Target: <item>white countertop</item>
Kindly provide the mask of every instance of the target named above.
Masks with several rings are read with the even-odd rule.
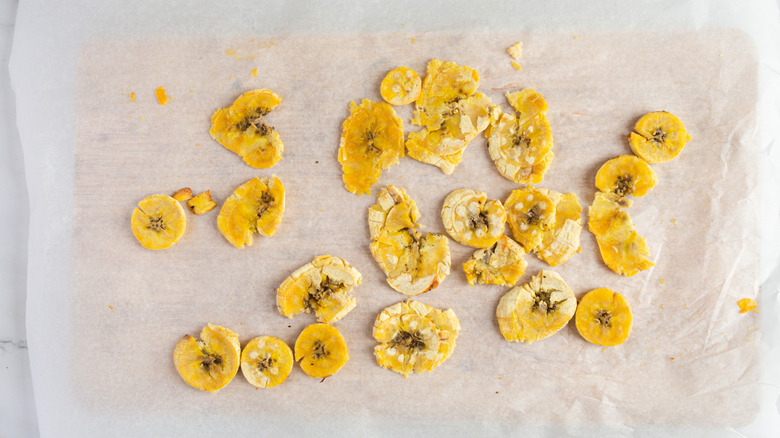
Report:
[[[0,51],[3,67],[0,73],[0,171],[0,219],[0,328],[0,437],[29,437],[38,436],[38,429],[26,340],[25,318],[28,202],[23,157],[16,125],[15,97],[11,87],[8,69],[8,63],[11,51],[17,6],[17,0],[1,0],[0,5]]]

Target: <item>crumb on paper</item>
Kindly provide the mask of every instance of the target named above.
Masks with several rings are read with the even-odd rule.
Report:
[[[578,35],[574,35],[573,37],[575,40],[579,38],[579,36]]]
[[[757,303],[756,302],[756,301],[750,298],[745,298],[738,301],[738,304],[740,308],[740,313],[746,313],[751,311],[757,309]],[[756,310],[757,314],[759,312]]]
[[[135,102],[135,93],[133,92],[131,92],[129,96],[131,101],[131,102]]]
[[[168,103],[169,97],[166,93],[164,87],[160,86],[155,90],[155,94],[159,104],[161,105],[165,105]]]
[[[677,220],[675,219],[673,219],[671,220],[672,224],[676,226],[677,224]]]
[[[511,61],[511,63],[510,63],[513,68],[519,71],[522,71],[522,65],[515,61]]]
[[[114,308],[112,305],[108,305],[109,309],[113,312]]]
[[[666,279],[663,278],[659,279],[659,283],[662,284],[666,283],[665,282],[665,280]]]
[[[520,59],[522,56],[522,50],[523,42],[519,41],[507,49],[507,53],[515,60]]]
[[[252,69],[251,74],[252,77],[257,77],[258,75],[258,70],[259,69],[256,68]]]
[[[416,42],[417,42],[415,38],[410,38],[410,40],[412,44],[416,44]]]
[[[674,357],[670,357],[670,360],[675,360],[675,358]]]

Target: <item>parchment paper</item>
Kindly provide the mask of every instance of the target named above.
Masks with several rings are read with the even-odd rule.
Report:
[[[41,291],[31,277],[29,320],[38,337],[29,341],[43,430],[74,435],[117,427],[117,435],[157,433],[180,435],[201,431],[376,435],[441,433],[468,434],[652,434],[658,431],[715,434],[753,425],[766,405],[762,388],[776,340],[776,324],[762,330],[761,316],[775,314],[776,305],[762,298],[760,313],[739,314],[738,299],[758,297],[761,261],[759,223],[761,179],[760,49],[751,35],[730,28],[614,30],[586,27],[572,30],[534,29],[410,30],[320,34],[244,32],[204,35],[154,34],[131,38],[102,35],[84,37],[73,55],[72,130],[72,208],[57,215],[70,231],[39,249],[31,245],[31,276],[47,264],[64,263],[66,281],[56,290]],[[482,136],[472,143],[452,176],[408,158],[384,173],[370,196],[357,197],[344,190],[336,156],[340,131],[350,101],[379,100],[378,84],[387,71],[404,64],[423,74],[432,57],[475,67],[481,76],[480,90],[508,111],[504,92],[532,86],[548,100],[556,157],[541,187],[577,194],[586,213],[593,196],[595,171],[609,158],[630,152],[625,137],[641,114],[664,109],[681,117],[693,139],[675,161],[654,166],[658,185],[628,210],[647,241],[656,267],[627,279],[603,266],[594,237],[584,229],[581,252],[556,269],[579,297],[594,287],[609,287],[626,295],[634,311],[633,334],[623,346],[602,349],[581,339],[572,322],[554,337],[528,345],[505,342],[493,317],[504,287],[468,287],[460,265],[475,251],[451,241],[452,273],[440,287],[416,299],[457,313],[462,327],[453,356],[433,372],[405,378],[375,365],[371,325],[382,308],[406,298],[389,287],[369,252],[366,213],[380,187],[389,184],[403,186],[419,206],[426,232],[444,232],[439,215],[443,198],[455,188],[477,188],[503,201],[517,185],[502,178],[491,162]],[[323,381],[308,378],[297,366],[282,387],[257,391],[239,375],[216,396],[193,390],[178,377],[170,357],[174,345],[186,332],[195,335],[209,322],[233,328],[244,343],[256,335],[275,335],[292,345],[303,327],[315,320],[308,314],[289,320],[275,310],[275,289],[289,273],[321,253],[344,257],[363,274],[356,309],[336,325],[349,343],[350,359],[341,372]],[[209,189],[219,204],[244,180],[273,174],[279,176],[287,189],[286,213],[278,233],[240,251],[229,244],[216,229],[217,210],[202,216],[188,215],[187,231],[178,245],[155,253],[140,247],[130,231],[129,217],[138,200],[152,193],[171,193],[187,185],[197,192]],[[272,169],[254,170],[208,137],[209,120],[213,111],[253,88],[272,88],[284,101],[268,118],[285,142],[284,159]],[[505,48],[523,40],[522,73],[511,68]],[[520,283],[548,266],[528,255],[529,266]],[[53,166],[68,165],[37,156],[25,141],[26,159]],[[67,406],[55,415],[50,399],[66,394]],[[159,106],[153,91],[163,85],[171,101]],[[410,107],[398,108],[409,130]],[[56,294],[57,314],[45,300]],[[64,353],[53,358],[46,348]]]

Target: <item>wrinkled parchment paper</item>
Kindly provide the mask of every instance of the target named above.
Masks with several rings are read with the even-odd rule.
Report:
[[[563,30],[529,26],[507,27],[505,17],[489,15],[502,26],[474,26],[467,31],[418,24],[387,31],[267,32],[261,27],[203,34],[182,24],[126,36],[105,31],[83,34],[66,57],[73,73],[66,92],[42,82],[20,93],[20,123],[31,185],[31,228],[44,217],[63,233],[30,240],[29,344],[42,433],[88,435],[112,426],[120,436],[154,432],[170,435],[218,431],[321,434],[419,435],[432,432],[500,434],[640,434],[683,430],[706,434],[755,429],[778,420],[776,407],[766,405],[765,384],[771,383],[776,326],[761,319],[776,316],[776,289],[760,297],[762,162],[762,47],[754,35],[728,27],[624,28],[581,26]],[[605,268],[592,235],[584,229],[581,252],[557,269],[578,297],[598,286],[624,293],[634,312],[633,334],[622,347],[602,348],[583,341],[572,322],[554,337],[528,345],[505,342],[493,317],[505,286],[468,287],[460,265],[475,251],[451,241],[452,273],[440,287],[416,299],[457,313],[462,327],[453,356],[433,372],[404,379],[375,365],[371,330],[375,316],[385,307],[406,298],[389,287],[369,252],[366,213],[380,187],[391,183],[405,188],[420,209],[426,232],[443,232],[439,214],[444,197],[455,188],[477,188],[502,201],[518,186],[498,175],[481,136],[466,149],[463,162],[451,176],[407,157],[383,175],[370,196],[357,197],[344,190],[335,151],[350,101],[379,100],[378,84],[389,69],[405,64],[423,75],[430,58],[456,61],[480,71],[480,90],[508,111],[503,93],[532,86],[548,100],[556,157],[541,187],[578,194],[586,220],[596,171],[607,158],[630,153],[625,137],[641,114],[664,109],[681,117],[693,139],[675,161],[654,166],[659,182],[647,196],[635,200],[629,212],[649,244],[655,268],[627,279]],[[282,387],[257,391],[240,374],[216,396],[196,391],[179,379],[171,359],[172,348],[183,334],[197,334],[209,321],[235,330],[243,343],[257,335],[274,335],[291,344],[313,316],[281,317],[275,309],[275,288],[294,270],[322,253],[344,257],[363,274],[363,283],[355,292],[359,306],[336,325],[348,341],[350,360],[338,374],[323,381],[308,378],[297,366]],[[179,244],[156,253],[140,247],[130,231],[130,212],[143,197],[189,186],[197,193],[209,189],[219,204],[250,177],[279,175],[287,190],[286,213],[278,233],[240,251],[227,242],[215,227],[218,209],[200,217],[188,213],[187,231]],[[267,118],[285,142],[284,160],[269,170],[253,169],[208,137],[210,114],[254,87],[275,90],[284,100]],[[31,120],[49,92],[72,105],[64,118]],[[505,49],[517,41],[524,41],[521,73],[511,67]],[[761,312],[739,313],[738,299],[759,298]],[[529,266],[521,282],[548,266],[528,255]],[[46,206],[47,190],[71,195]],[[162,85],[171,99],[159,105],[153,91]],[[410,106],[397,109],[409,131]],[[368,10],[348,16],[355,22],[379,12]],[[68,176],[72,179],[47,180],[46,173]],[[48,275],[63,281],[46,288]]]

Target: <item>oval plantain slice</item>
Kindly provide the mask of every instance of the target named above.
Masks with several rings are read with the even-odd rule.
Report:
[[[522,245],[527,252],[535,251],[543,241],[546,232],[552,228],[555,223],[555,201],[549,196],[540,190],[532,186],[526,186],[525,188],[513,190],[504,204],[507,215],[507,221],[515,241]]]
[[[256,168],[267,168],[273,166],[280,160],[284,147],[278,132],[270,125],[266,123],[265,116],[281,103],[281,98],[271,90],[263,89],[257,89],[246,92],[237,98],[230,107],[218,109],[212,116],[212,124],[209,132],[212,137],[227,149],[238,154],[250,166]]]
[[[686,144],[691,138],[681,121],[674,115],[665,111],[657,111],[643,115],[634,126],[635,132],[628,134],[628,142],[633,152],[639,157],[651,164],[663,163],[671,160],[680,154]]]
[[[294,361],[292,349],[283,340],[269,336],[261,336],[251,339],[244,348],[241,355],[241,370],[246,379],[254,386],[260,388],[269,388],[279,385],[285,381],[291,372]]]
[[[273,236],[280,224],[285,210],[285,192],[284,187],[277,176],[272,177],[254,178],[239,186],[224,202],[217,218],[218,229],[230,243],[239,248],[252,244],[253,240],[252,236],[255,232],[267,237]]]
[[[605,288],[597,288],[586,293],[579,302],[575,317],[576,329],[585,339],[594,344],[604,346],[614,346],[622,344],[630,335],[632,324],[632,314],[629,304],[622,295]]]
[[[619,228],[613,229],[605,236],[596,236],[599,249],[603,260],[608,267],[617,273],[629,277],[654,266],[654,263],[649,260],[650,253],[645,238],[639,235],[637,231],[632,228],[624,226]]]
[[[358,195],[369,194],[372,185],[378,181],[382,169],[386,169],[396,164],[400,157],[404,157],[404,141],[403,122],[396,114],[395,110],[385,102],[373,102],[365,98],[360,105],[350,103],[350,115],[343,123],[338,156],[339,162],[342,166],[344,184],[347,190]]]
[[[507,99],[517,112],[515,114],[503,113],[486,133],[490,155],[501,175],[512,181],[520,183],[538,183],[542,181],[545,173],[549,168],[554,157],[552,132],[546,115],[547,103],[541,95],[532,89],[524,89],[513,93],[506,93]]]
[[[474,286],[475,283],[490,285],[496,285],[513,286],[520,278],[526,269],[527,263],[524,258],[525,250],[517,243],[505,235],[501,235],[491,247],[478,250],[463,265],[465,275],[470,286]]]
[[[378,315],[373,328],[373,335],[378,344],[373,350],[379,365],[407,377],[412,373],[421,373],[433,370],[447,359],[454,349],[457,336],[460,330],[460,324],[454,312],[450,309],[443,311],[416,301],[403,301],[387,307]]]
[[[596,175],[595,183],[597,188],[603,192],[613,193],[620,197],[630,196],[639,197],[644,196],[649,190],[653,188],[656,182],[656,175],[652,168],[643,159],[630,155],[622,155],[609,160],[601,166]]]
[[[500,331],[507,341],[520,341],[529,343],[546,338],[558,332],[574,315],[577,304],[573,292],[556,272],[547,270],[542,270],[527,283],[512,289],[502,296],[497,307],[496,314]]]
[[[420,96],[422,85],[421,77],[413,70],[407,67],[398,67],[387,73],[380,85],[380,94],[385,101],[393,105],[405,105],[414,102]]]
[[[167,248],[178,242],[186,230],[186,217],[184,209],[173,197],[162,194],[156,194],[147,197],[140,201],[138,205],[134,210],[131,217],[131,230],[141,245],[148,249],[159,250]]]
[[[190,335],[185,335],[177,344],[173,353],[173,360],[177,371],[186,383],[193,387],[207,392],[216,393],[231,381],[237,372],[240,361],[240,345],[237,334],[224,327],[209,324],[202,330],[199,341]]]
[[[449,194],[444,200],[441,215],[444,227],[448,234],[456,241],[464,245],[479,248],[485,248],[493,245],[503,233],[506,221],[506,212],[500,201],[494,200],[487,200],[487,195],[482,191],[470,189],[457,189]]]
[[[306,327],[297,338],[294,348],[295,352],[295,360],[299,362],[303,371],[312,378],[326,378],[338,372],[346,363],[349,358],[346,342],[340,332],[334,326],[323,323],[315,323]]]
[[[310,313],[314,312],[319,322],[331,323],[339,320],[355,307],[357,301],[350,293],[352,289],[361,283],[361,274],[353,267],[343,259],[327,255],[317,257],[311,262],[293,272],[278,288],[276,297],[278,310],[281,314],[290,318],[302,312]]]

